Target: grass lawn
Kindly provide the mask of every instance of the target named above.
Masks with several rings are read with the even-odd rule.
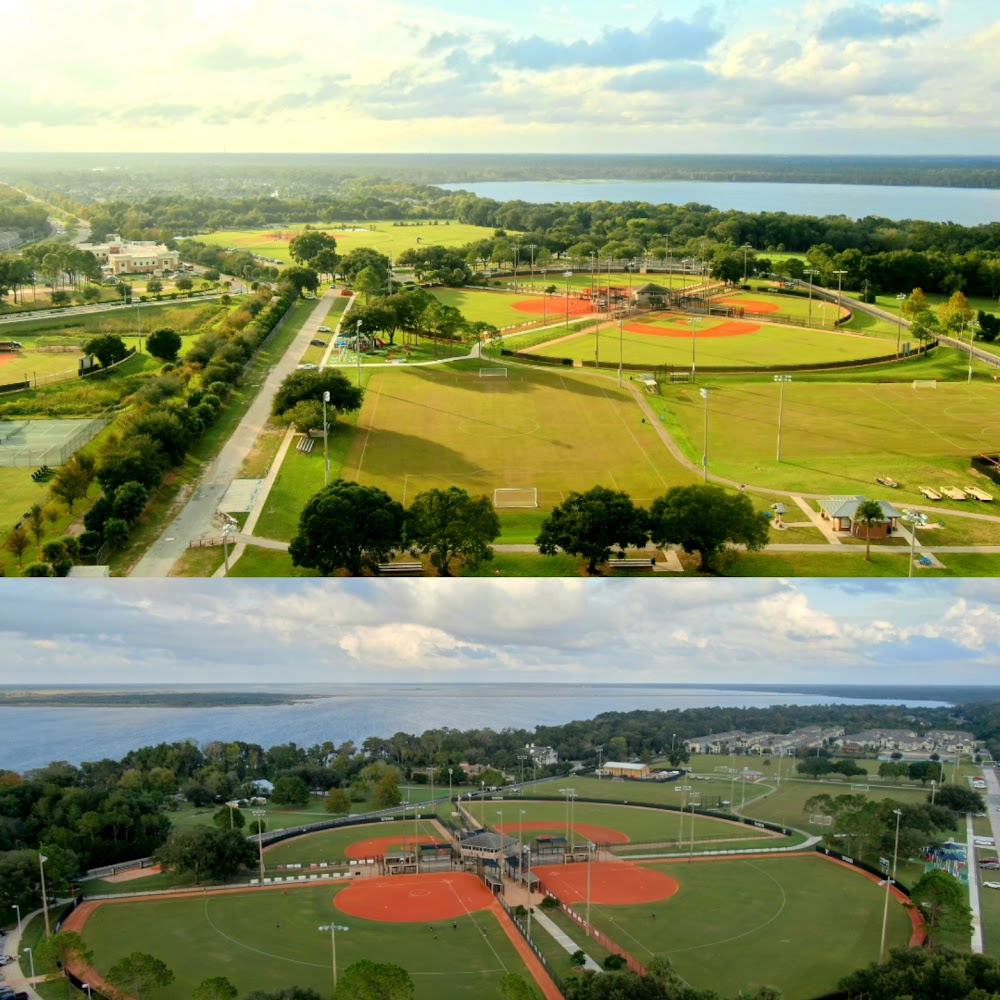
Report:
[[[340,886],[296,886],[288,891],[270,890],[193,898],[107,904],[97,908],[84,929],[84,937],[94,953],[93,965],[103,973],[117,960],[135,950],[156,954],[176,975],[173,985],[157,992],[161,1000],[186,1000],[201,981],[210,976],[226,976],[242,995],[251,990],[277,991],[292,983],[329,995],[331,975],[331,943],[329,935],[316,932],[318,926],[342,922],[346,916],[334,907],[333,899]],[[336,935],[337,968],[340,972],[361,958],[398,963],[412,975],[419,1000],[464,1000],[495,994],[497,978],[508,970],[531,978],[496,919],[487,911],[475,911],[456,918],[457,930],[441,922],[434,933],[423,922],[385,922],[348,917],[350,931]]]
[[[996,447],[1000,422],[1000,387],[989,384],[938,384],[937,389],[915,390],[908,384],[814,383],[802,388],[793,384],[783,386],[782,463],[775,461],[780,386],[773,383],[740,384],[709,381],[710,471],[723,477],[798,492],[880,495],[888,491],[894,504],[925,503],[917,487],[959,484],[975,481],[969,470],[970,457]],[[659,410],[678,444],[692,460],[700,459],[704,442],[705,404],[691,385],[664,385],[652,404]],[[899,489],[887,491],[876,484],[875,476],[887,474],[901,484]]]
[[[344,458],[342,476],[380,487],[407,505],[422,490],[459,484],[471,493],[491,495],[496,487],[535,487],[543,510],[561,502],[569,490],[586,490],[597,484],[628,491],[637,503],[648,503],[671,485],[693,480],[670,456],[650,425],[641,422],[629,393],[576,374],[510,368],[506,379],[480,379],[477,368],[467,365],[405,370],[381,370],[371,375],[356,434]]]
[[[189,577],[204,578],[211,577],[214,573],[224,562],[224,548],[220,545],[188,548],[182,556],[176,561],[169,574],[174,577]]]
[[[421,820],[415,825],[411,819],[401,822],[383,822],[322,831],[294,838],[265,848],[264,859],[266,868],[295,863],[307,864],[325,861],[342,861],[348,857],[346,850],[350,845],[375,838],[395,838],[399,843],[399,849],[412,852],[412,842],[415,832],[417,836],[439,842],[443,840],[440,830],[429,821]]]
[[[591,361],[596,357],[605,364],[617,363],[620,352],[625,364],[666,365],[689,371],[692,361],[692,329],[695,333],[695,366],[758,366],[863,361],[892,352],[886,340],[850,333],[810,330],[804,328],[713,317],[707,318],[675,313],[653,313],[624,320],[620,343],[617,324],[608,323],[595,332],[583,334],[530,348],[530,353],[546,357],[560,357]],[[734,335],[723,335],[712,331],[739,331]]]
[[[863,551],[847,550],[851,555],[840,552],[780,552],[742,553],[726,562],[719,575],[730,576],[757,577],[809,576],[816,577],[906,577],[908,569],[907,556],[881,553],[873,546],[870,561],[865,562]],[[946,569],[915,567],[914,577],[989,577],[1000,576],[1000,556],[993,554],[944,554],[939,557]]]
[[[884,896],[875,881],[817,856],[813,857],[715,861],[677,862],[654,866],[681,882],[677,894],[655,905],[658,919],[650,919],[650,906],[592,906],[592,921],[642,963],[659,954],[668,958],[682,977],[696,987],[714,989],[728,996],[763,984],[775,985],[791,1000],[819,995],[833,990],[840,977],[878,958]],[[889,907],[888,941],[891,947],[904,946],[910,937],[910,919],[901,904]]]

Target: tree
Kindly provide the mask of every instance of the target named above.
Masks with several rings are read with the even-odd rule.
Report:
[[[93,469],[88,470],[81,465],[76,454],[64,465],[58,469],[50,485],[50,494],[56,499],[66,504],[68,510],[72,513],[75,502],[85,497],[90,484],[93,478]]]
[[[586,959],[587,957],[585,953],[582,949],[578,949],[570,955],[570,962],[573,966],[582,968],[586,963]]]
[[[27,531],[20,525],[11,530],[4,541],[4,548],[16,558],[19,566],[23,565],[23,557],[24,553],[30,545],[30,540]]]
[[[197,883],[205,879],[223,880],[235,876],[240,870],[253,864],[256,858],[256,845],[237,829],[219,829],[207,826],[197,826],[191,828],[172,831],[166,841],[155,851],[155,856],[163,865],[179,872],[192,875]]]
[[[402,506],[381,489],[338,479],[312,497],[306,504],[300,516],[298,530],[288,548],[294,565],[318,569],[325,577],[338,569],[346,569],[351,575],[359,576],[365,568],[375,572],[379,564],[386,561],[402,542],[404,515]]]
[[[994,342],[1000,334],[1000,317],[994,315],[980,310],[977,314],[977,320],[978,330],[976,335],[976,339],[990,343]]]
[[[128,540],[129,532],[128,522],[122,518],[113,516],[106,519],[103,529],[103,533],[104,539],[112,550],[119,550],[125,547]]]
[[[120,337],[110,334],[105,334],[91,339],[84,344],[83,349],[85,354],[92,355],[98,359],[103,369],[106,369],[125,358],[127,354],[127,348]]]
[[[955,877],[942,869],[934,869],[921,877],[911,889],[911,903],[923,915],[927,928],[927,945],[932,949],[940,945],[942,935],[962,935],[967,941],[971,928],[971,914],[965,890]]]
[[[1000,963],[989,956],[944,948],[933,950],[914,948],[899,948],[891,951],[886,963],[876,962],[852,973],[840,981],[837,987],[851,997],[862,997],[866,1000],[896,1000],[903,998],[914,1000],[983,1000],[996,994],[1000,980]]]
[[[241,809],[228,806],[224,806],[218,810],[212,817],[212,821],[215,827],[221,830],[236,829],[236,830],[243,829],[246,823],[246,819]]]
[[[158,278],[152,277],[147,280],[146,289],[147,293],[155,295],[161,293],[163,289],[163,282]]]
[[[362,404],[364,391],[350,382],[342,373],[331,369],[294,371],[281,382],[272,402],[272,415],[278,423],[292,423],[291,412],[298,403],[306,401],[322,405],[323,393],[330,392],[330,401],[327,405],[327,418],[329,422],[337,413],[358,410]]]
[[[339,976],[333,1000],[412,1000],[416,989],[411,978],[403,967],[390,963],[377,963],[364,959],[347,967]]]
[[[317,230],[308,230],[291,239],[288,246],[290,257],[300,264],[316,268],[315,259],[322,251],[336,252],[336,240],[325,232]]]
[[[135,521],[143,511],[148,497],[148,490],[142,483],[132,481],[121,484],[115,491],[113,501],[114,516],[129,522]]]
[[[300,777],[292,776],[285,776],[277,779],[274,784],[274,789],[271,800],[274,804],[295,807],[304,807],[308,805],[310,799],[309,788],[305,781]]]
[[[697,484],[673,488],[654,500],[649,513],[649,529],[652,540],[659,547],[669,544],[680,544],[685,551],[700,553],[700,571],[710,570],[716,556],[726,544],[741,544],[751,551],[761,550],[768,542],[768,522],[762,512],[755,512],[751,499],[744,493],[734,493],[712,485]]]
[[[910,331],[921,343],[930,339],[940,330],[940,324],[937,316],[931,309],[923,309],[915,314],[911,322]]]
[[[376,809],[390,808],[399,804],[402,800],[395,773],[387,772],[377,781],[372,791],[372,802]]]
[[[70,967],[72,963],[88,964],[93,956],[79,933],[72,931],[60,931],[38,943],[34,955],[36,961],[43,965],[52,964],[57,966],[65,980],[68,997],[73,992],[69,977]]]
[[[387,256],[369,247],[357,247],[341,258],[339,265],[340,272],[348,283],[353,284],[357,274],[366,267],[373,267],[379,275],[381,284],[385,284],[388,280],[389,268],[389,261]]]
[[[191,278],[185,275],[176,279],[175,285],[178,290],[189,291],[193,288],[193,282]]]
[[[958,336],[975,314],[969,303],[967,297],[959,290],[955,290],[948,301],[939,307],[938,313],[941,324],[946,330]]]
[[[141,1000],[153,990],[171,985],[174,980],[174,974],[162,961],[147,953],[136,951],[120,960],[109,969],[105,977],[110,984],[136,1000]]]
[[[466,567],[473,569],[492,558],[493,551],[490,545],[501,533],[500,519],[487,496],[472,497],[463,489],[456,487],[445,489],[433,489],[417,495],[407,511],[404,526],[404,543],[414,555],[420,554],[429,555],[432,564],[441,576],[451,576],[451,559],[461,557]]]
[[[932,792],[928,797],[929,802],[933,796],[937,804],[959,813],[978,813],[985,812],[986,805],[981,795],[976,791],[956,785],[943,785],[934,797]]]
[[[606,562],[610,558],[613,547],[623,551],[627,546],[644,546],[648,540],[646,514],[642,508],[637,508],[626,493],[596,486],[585,493],[571,492],[565,501],[553,509],[550,515],[543,520],[536,542],[542,555],[553,555],[560,549],[588,559],[587,573],[594,574],[598,563]]]
[[[350,812],[351,804],[351,800],[349,792],[345,789],[341,788],[331,788],[328,792],[324,800],[324,805],[327,812],[333,814],[342,814]]]
[[[379,273],[374,267],[369,266],[364,268],[355,275],[353,283],[353,289],[364,294],[366,306],[370,299],[371,295],[376,294],[384,285],[383,277]]]
[[[235,1000],[238,995],[238,989],[224,976],[218,976],[205,979],[194,988],[191,995],[193,1000]]]
[[[926,296],[923,290],[919,287],[913,289],[911,293],[902,304],[902,311],[904,315],[912,320],[922,311],[929,309],[929,304]]]
[[[283,286],[293,290],[296,295],[302,295],[306,289],[313,292],[318,290],[319,280],[317,272],[311,268],[300,266],[290,266],[282,269],[280,273],[279,284],[279,292]]]
[[[862,501],[855,511],[854,520],[865,525],[866,531],[866,541],[865,560],[870,562],[870,533],[872,525],[883,522],[885,518],[880,501],[869,498]]]
[[[42,506],[36,502],[29,509],[27,517],[27,522],[30,529],[35,538],[36,545],[40,544],[42,536],[44,533],[44,514]]]
[[[161,328],[149,334],[146,340],[146,347],[149,354],[164,361],[171,361],[176,358],[182,345],[182,339],[180,335],[170,328]]]

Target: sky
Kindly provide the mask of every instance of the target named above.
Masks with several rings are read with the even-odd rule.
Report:
[[[873,3],[862,0],[721,0],[699,3],[511,0],[494,5],[458,0],[177,0],[163,4],[128,4],[99,0],[73,6],[59,0],[6,5],[3,22],[7,40],[0,76],[0,148],[9,152],[51,151],[222,152],[790,153],[996,154],[998,133],[995,99],[1000,84],[1000,7],[986,0]]]
[[[1000,681],[1000,581],[911,581],[723,579],[652,582],[645,580],[431,580],[227,580],[227,586],[190,580],[0,581],[0,684],[328,683],[553,682],[576,683],[756,683],[994,684]]]

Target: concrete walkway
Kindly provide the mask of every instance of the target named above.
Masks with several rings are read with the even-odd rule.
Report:
[[[193,495],[133,569],[130,575],[136,577],[167,577],[174,564],[186,550],[191,540],[222,531],[215,521],[218,506],[269,419],[272,400],[283,379],[294,371],[299,361],[325,319],[336,293],[329,289],[318,301],[290,347],[271,369],[242,420],[216,457],[204,471]]]
[[[17,992],[26,992],[31,1000],[43,1000],[34,989],[33,984],[47,980],[48,976],[37,976],[33,978],[22,973],[20,961],[16,961],[0,967],[0,985],[11,987]],[[0,939],[0,953],[12,956],[28,965],[28,961],[21,948],[21,936],[23,929],[34,916],[41,914],[43,910],[39,909],[31,913],[24,913],[20,924]]]
[[[574,941],[546,915],[540,908],[536,907],[533,912],[532,917],[534,923],[541,927],[570,955],[580,950]],[[598,972],[602,971],[601,967],[587,954],[585,961],[584,968]]]
[[[967,829],[967,853],[969,877],[968,889],[969,893],[969,903],[972,914],[972,926],[971,949],[974,953],[983,954],[983,943],[978,874],[979,870],[977,862],[973,817],[971,813],[966,813]]]

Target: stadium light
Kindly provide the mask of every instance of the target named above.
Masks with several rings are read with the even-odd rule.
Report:
[[[692,352],[691,375],[692,382],[696,381],[696,331],[699,320],[699,317],[693,316],[690,321],[692,332]]]
[[[839,311],[842,306],[842,279],[844,274],[849,273],[845,270],[836,270],[831,273],[836,275],[838,279],[838,299],[837,303],[838,307],[838,320],[839,318]]]
[[[356,344],[357,366],[357,384],[359,388],[361,384],[361,331],[362,321],[359,319],[356,324]]]
[[[572,276],[574,272],[568,270],[563,273],[563,275],[566,279],[566,288],[565,325],[567,333],[569,328],[569,280]]]
[[[566,836],[567,846],[571,843],[570,835],[571,827],[570,810],[572,802],[576,794],[575,788],[566,788],[564,789],[559,789],[560,793],[566,795],[566,814],[567,818],[566,825]]]
[[[683,833],[683,816],[687,801],[687,792],[691,791],[692,786],[688,785],[677,785],[673,790],[684,793],[681,806],[678,839],[678,847],[681,846]]]
[[[971,384],[973,375],[973,344],[978,321],[972,319],[969,324],[970,330],[969,355],[968,378],[968,383]]]
[[[34,966],[32,949],[29,947],[24,947],[23,952],[28,954],[29,960],[30,970],[30,974],[32,981],[35,977],[35,973]]]
[[[743,283],[747,284],[747,258],[748,252],[754,248],[746,241],[741,248],[743,252],[744,262]]]
[[[902,306],[903,302],[908,296],[904,293],[898,293],[896,297],[898,305],[897,337],[896,346],[896,357],[898,358],[900,351],[901,327],[901,320]]]
[[[809,286],[808,313],[807,326],[811,327],[811,307],[812,301],[813,277],[821,273],[817,270],[813,269],[804,269],[803,274],[809,276]]]
[[[896,824],[892,876],[887,872],[887,877],[884,882],[886,890],[885,894],[879,957],[879,964],[885,964],[885,953],[888,907],[891,885],[895,884],[895,880],[898,858],[898,850],[900,823],[902,811],[897,809],[892,811],[896,817]]]
[[[702,459],[703,471],[703,479],[707,484],[708,474],[708,409],[709,389],[704,387],[699,390],[701,396],[705,402],[704,439],[704,447]]]
[[[781,463],[781,437],[782,425],[783,403],[783,389],[784,383],[792,381],[792,375],[775,375],[773,380],[779,384],[779,401],[778,422],[777,445],[777,451],[776,458],[777,462]]]
[[[49,859],[39,852],[39,863],[41,878],[41,891],[43,906],[46,938],[50,937],[50,925],[46,887],[45,880],[45,874],[44,863]]]
[[[262,850],[262,832],[261,828],[262,820],[266,815],[266,810],[262,809],[256,809],[252,811],[252,815],[257,819],[258,831],[259,870],[260,885],[263,886],[264,872],[264,866]]]
[[[317,929],[321,932],[329,931],[331,936],[332,973],[334,993],[336,992],[337,978],[336,945],[335,934],[338,930],[344,932],[348,931],[350,927],[342,925],[331,924],[329,925],[320,925]]]
[[[12,904],[10,907],[15,909],[17,913],[17,933],[20,934],[21,924],[21,918],[20,909],[18,904]]]
[[[449,805],[452,800],[452,780],[453,770],[450,766],[448,769],[449,781]]]
[[[324,444],[324,485],[326,488],[329,484],[329,468],[328,445],[327,405],[330,401],[330,392],[327,390],[323,392],[323,422]]]

